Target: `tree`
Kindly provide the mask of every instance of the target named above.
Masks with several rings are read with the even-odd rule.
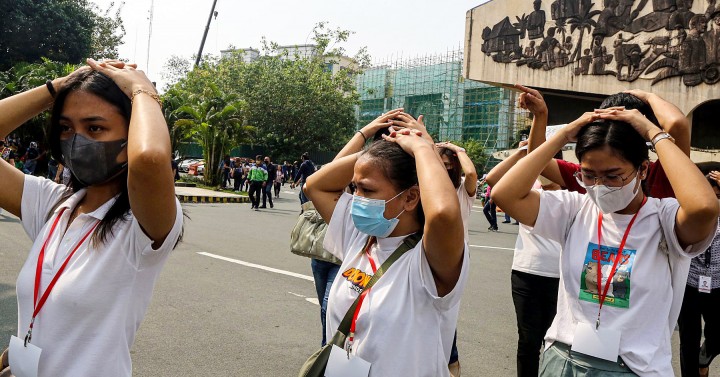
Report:
[[[165,95],[165,99],[178,100],[174,103],[186,103],[168,115],[177,118],[171,126],[171,135],[183,134],[179,137],[199,143],[202,148],[205,161],[205,167],[204,180],[211,185],[215,185],[219,183],[218,165],[223,155],[229,151],[232,147],[249,140],[255,129],[245,124],[243,117],[245,103],[235,94],[222,91],[214,81],[217,77],[210,76],[214,72],[207,70],[199,70],[194,72]]]
[[[161,76],[165,82],[165,90],[169,90],[173,85],[177,83],[189,73],[192,67],[191,62],[187,59],[173,54],[164,64]]]
[[[97,6],[87,0],[0,0],[0,65],[0,70],[6,70],[20,62],[36,63],[45,58],[56,61],[72,63],[81,63],[87,56],[104,57],[117,57],[117,47],[125,33],[119,15],[120,7],[114,15],[109,14],[114,4],[103,14],[99,14]]]
[[[10,69],[4,72],[0,71],[0,99],[8,97],[31,89],[43,85],[48,80],[67,75],[74,71],[78,67],[74,65],[57,62],[46,59],[42,59],[41,63],[19,63]],[[21,127],[17,132],[23,137],[29,137],[34,140],[44,140],[46,135],[49,113],[46,110],[26,123],[27,127]]]
[[[482,175],[487,164],[488,157],[485,153],[484,145],[478,140],[469,139],[461,142],[453,142],[465,149],[468,156],[474,164],[479,176],[483,176]]]

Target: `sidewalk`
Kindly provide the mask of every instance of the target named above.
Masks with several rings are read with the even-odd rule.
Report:
[[[228,193],[193,187],[175,187],[176,195],[181,203],[249,203],[250,201],[248,196]]]

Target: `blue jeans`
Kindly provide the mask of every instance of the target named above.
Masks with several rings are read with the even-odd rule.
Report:
[[[311,259],[311,264],[317,295],[321,310],[320,311],[322,327],[322,346],[326,345],[326,316],[328,299],[333,282],[339,270],[340,266],[336,264],[315,259]]]
[[[302,186],[300,186],[299,196],[300,202],[301,205],[309,201],[309,200],[304,193],[302,189]]]
[[[497,224],[497,220],[496,207],[495,203],[493,202],[488,201],[485,205],[483,211],[484,214],[490,225],[493,229],[497,229],[498,228]]]

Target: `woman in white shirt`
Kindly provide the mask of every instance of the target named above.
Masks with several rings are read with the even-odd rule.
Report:
[[[61,376],[132,376],[130,350],[137,330],[147,310],[155,282],[170,252],[178,242],[182,229],[182,210],[175,196],[170,160],[171,151],[168,131],[154,87],[144,74],[132,65],[117,61],[96,62],[88,58],[89,67],[83,67],[68,76],[49,81],[45,85],[0,101],[0,139],[53,104],[49,134],[52,156],[73,173],[70,188],[43,178],[24,175],[4,161],[0,161],[0,207],[21,218],[23,226],[34,243],[16,282],[18,303],[18,336],[10,340],[10,370],[19,375]]]
[[[324,247],[344,262],[331,290],[327,315],[327,336],[331,337],[345,314],[374,271],[373,265],[380,266],[407,236],[420,232],[424,235],[416,247],[401,256],[372,288],[358,311],[355,334],[350,354],[371,363],[370,376],[449,376],[448,361],[459,309],[460,298],[467,278],[468,254],[464,246],[462,218],[455,190],[431,143],[419,136],[420,132],[408,129],[393,132],[374,143],[364,152],[343,154],[348,151],[360,149],[373,132],[368,125],[354,136],[338,158],[308,178],[304,190],[328,225]],[[357,188],[355,196],[342,191],[352,181]],[[371,236],[377,241],[365,247]]]
[[[673,143],[673,139],[635,110],[609,108],[585,114],[561,130],[551,139],[516,164],[498,183],[492,193],[493,199],[519,221],[534,228],[533,232],[562,244],[558,312],[546,336],[546,344],[540,376],[574,376],[582,370],[605,376],[636,374],[642,376],[672,376],[670,339],[678,317],[691,257],[704,251],[712,240],[717,222],[718,204],[706,179],[684,153]],[[567,143],[577,140],[576,153],[582,169],[576,176],[588,191],[587,196],[565,191],[539,193],[532,189],[533,182],[553,156]],[[677,197],[660,200],[646,197],[640,183],[646,176],[649,162],[646,141],[652,142]]]

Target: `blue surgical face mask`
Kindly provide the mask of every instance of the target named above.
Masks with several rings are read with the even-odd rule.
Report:
[[[351,209],[351,216],[356,228],[361,232],[373,236],[383,238],[391,234],[399,222],[398,218],[405,210],[401,211],[395,218],[390,219],[386,219],[384,215],[386,203],[392,201],[407,190],[404,190],[395,196],[387,201],[379,199],[372,199],[356,195],[354,194]]]

